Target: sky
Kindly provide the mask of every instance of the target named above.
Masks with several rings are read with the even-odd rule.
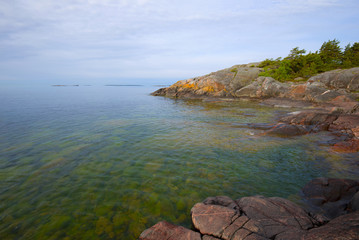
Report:
[[[56,0],[0,0],[0,83],[83,84],[136,84],[149,82],[163,84],[202,75],[238,64],[261,61],[267,58],[286,57],[291,49],[298,46],[309,51],[317,51],[325,40],[339,39],[342,47],[349,43],[359,42],[359,0],[353,0],[207,0]]]

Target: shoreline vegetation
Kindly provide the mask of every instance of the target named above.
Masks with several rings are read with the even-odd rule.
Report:
[[[268,59],[261,62],[238,65],[202,76],[180,81],[168,87],[157,90],[152,95],[174,98],[222,101],[231,99],[246,100],[255,100],[274,107],[293,107],[303,109],[284,116],[276,123],[252,127],[266,128],[266,133],[287,137],[316,133],[322,131],[329,131],[335,138],[326,143],[334,152],[359,154],[359,43],[349,44],[343,49],[339,46],[340,42],[335,39],[323,43],[320,50],[306,54],[306,50],[295,47],[286,58]],[[192,230],[163,221],[144,231],[140,236],[140,240],[165,239],[199,239],[206,240],[223,239],[227,240],[232,239],[258,240],[269,239],[281,240],[290,239],[359,239],[359,182],[354,180],[317,178],[311,181],[301,190],[304,201],[304,208],[282,198],[266,198],[262,196],[243,197],[235,200],[222,196],[209,198],[193,206],[191,213],[193,226]]]
[[[323,43],[320,49],[314,53],[310,52],[306,54],[306,50],[298,47],[293,48],[288,56],[284,58],[271,59],[267,59],[261,62],[258,66],[265,70],[258,75],[261,76],[271,77],[281,82],[290,81],[304,81],[317,74],[337,69],[347,69],[359,66],[359,43],[349,44],[343,50],[340,46],[340,41],[334,39]]]

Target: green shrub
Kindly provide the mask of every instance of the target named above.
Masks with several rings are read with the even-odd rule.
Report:
[[[305,54],[306,50],[296,47],[292,49],[287,57],[283,59],[279,58],[275,59],[267,59],[261,62],[259,66],[265,70],[258,75],[263,76],[272,77],[280,81],[290,81],[299,77],[306,79],[321,72],[333,70],[339,68],[350,68],[359,66],[359,43],[355,43],[352,45],[348,44],[343,52],[339,44],[341,43],[335,39],[323,43],[319,51],[312,53]]]

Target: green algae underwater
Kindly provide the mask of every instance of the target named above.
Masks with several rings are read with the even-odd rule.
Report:
[[[139,86],[108,86],[50,87],[8,87],[0,89],[0,214],[0,239],[136,239],[143,230],[163,220],[191,228],[190,210],[193,205],[209,196],[226,195],[235,199],[244,196],[253,195],[278,196],[296,200],[301,187],[313,177],[328,177],[357,178],[359,173],[358,154],[340,154],[331,152],[327,146],[319,143],[331,138],[328,133],[285,138],[262,135],[264,131],[243,127],[247,123],[273,123],[278,116],[298,109],[274,108],[250,102],[213,102],[176,100],[148,95],[156,88]]]

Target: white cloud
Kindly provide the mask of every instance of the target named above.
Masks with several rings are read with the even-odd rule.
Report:
[[[310,1],[278,0],[274,1],[260,0],[248,1],[228,0],[224,1],[214,0],[175,0],[171,1],[159,0],[85,0],[54,1],[49,0],[14,0],[0,2],[0,61],[8,66],[0,69],[3,74],[13,78],[15,66],[21,68],[25,75],[38,74],[42,72],[28,69],[47,68],[46,73],[54,77],[67,75],[72,76],[116,76],[120,78],[135,77],[172,77],[202,73],[208,70],[215,71],[219,68],[249,61],[260,60],[266,57],[276,57],[286,55],[291,47],[299,46],[312,48],[316,47],[332,35],[339,39],[344,35],[341,27],[335,28],[340,24],[358,24],[358,17],[353,13],[358,5],[357,0],[314,0]],[[342,41],[354,41],[358,39],[358,33],[352,32]],[[142,71],[138,71],[135,64],[141,64]],[[46,78],[46,76],[34,76],[34,78]],[[350,21],[346,20],[349,16],[353,16]],[[71,69],[67,65],[77,66]]]

